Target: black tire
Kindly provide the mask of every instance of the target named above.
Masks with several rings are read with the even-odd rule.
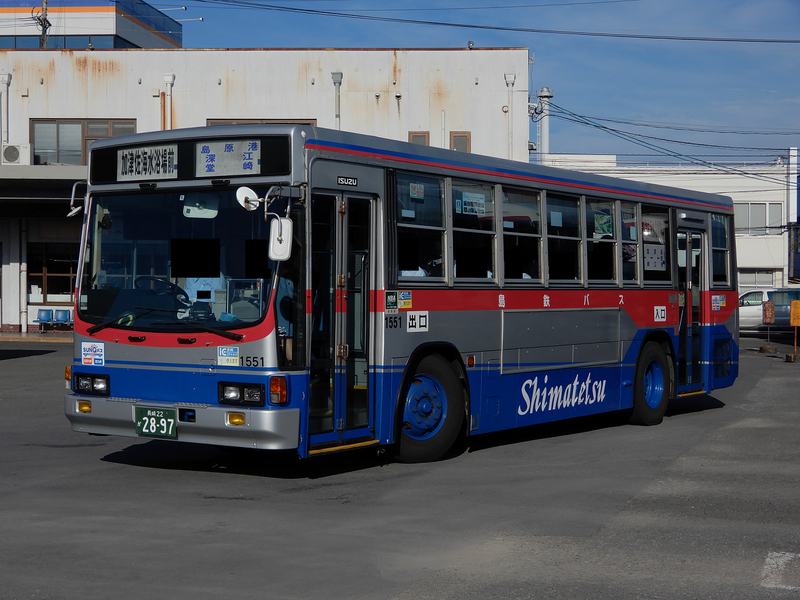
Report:
[[[673,383],[673,377],[671,363],[663,347],[657,343],[652,341],[646,343],[641,352],[637,362],[634,382],[633,401],[633,409],[629,420],[632,423],[649,426],[661,423],[667,408],[672,391]]]
[[[397,449],[397,458],[403,462],[414,463],[435,461],[445,455],[454,445],[463,427],[466,411],[466,397],[459,378],[451,364],[442,355],[434,354],[423,358],[417,366],[414,375],[403,388],[398,409],[399,430]]]

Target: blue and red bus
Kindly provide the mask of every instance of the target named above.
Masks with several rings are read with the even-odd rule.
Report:
[[[91,147],[78,280],[76,284],[74,358],[64,408],[74,431],[271,450],[294,450],[302,457],[371,446],[390,449],[404,462],[441,459],[459,438],[616,410],[645,426],[660,423],[670,400],[732,385],[738,373],[737,295],[732,201],[726,197],[545,167],[303,125],[278,124],[211,127],[142,134],[97,141]]]

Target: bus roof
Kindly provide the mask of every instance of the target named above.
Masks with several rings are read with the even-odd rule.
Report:
[[[326,129],[304,124],[250,124],[202,127],[144,133],[97,140],[92,145],[92,150],[118,146],[139,145],[174,140],[230,138],[264,135],[290,135],[293,139],[304,138],[306,148],[319,156],[350,160],[362,163],[413,169],[454,176],[491,178],[501,183],[532,185],[545,189],[615,198],[632,201],[642,201],[729,214],[733,212],[733,204],[730,197],[685,189],[546,166],[427,146],[362,134]]]

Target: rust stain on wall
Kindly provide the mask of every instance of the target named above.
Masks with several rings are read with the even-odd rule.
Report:
[[[397,51],[395,49],[393,52],[392,75],[393,80],[400,86],[400,80],[402,73],[402,68],[399,60],[397,55]]]
[[[118,76],[123,70],[120,64],[116,60],[110,59],[99,59],[92,56],[89,62],[89,68],[93,76],[98,77]]]

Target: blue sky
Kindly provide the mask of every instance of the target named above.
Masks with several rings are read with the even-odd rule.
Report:
[[[614,129],[708,146],[693,146],[651,139],[647,142],[689,156],[745,159],[752,162],[766,162],[786,153],[785,148],[800,145],[800,43],[750,43],[633,39],[479,29],[485,26],[657,36],[800,40],[800,0],[411,0],[400,2],[378,0],[171,0],[153,3],[157,8],[185,5],[189,10],[167,13],[180,20],[201,17],[205,20],[184,22],[184,47],[291,47],[372,48],[463,47],[472,39],[477,47],[528,47],[536,56],[531,71],[531,91],[547,86],[556,92],[553,102],[567,111],[581,116],[649,124],[651,128],[604,120],[595,122]],[[631,154],[630,160],[658,160],[656,151],[619,139],[594,127],[556,118],[551,121],[551,152]],[[413,20],[471,24],[476,29],[376,21],[280,11],[281,7]]]

